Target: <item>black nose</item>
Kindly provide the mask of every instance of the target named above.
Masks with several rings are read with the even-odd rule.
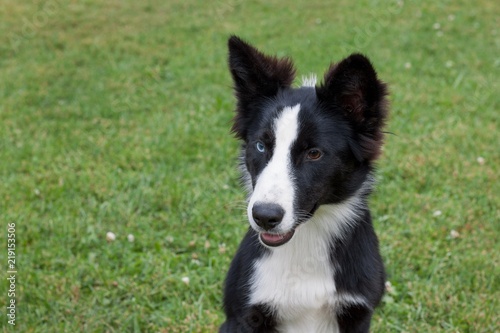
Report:
[[[261,227],[267,231],[275,227],[280,224],[282,220],[285,213],[282,207],[276,204],[268,203],[260,203],[256,202],[252,209],[252,216],[257,225]]]

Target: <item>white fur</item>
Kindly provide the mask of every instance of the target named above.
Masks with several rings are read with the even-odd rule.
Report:
[[[259,228],[253,219],[252,214],[253,205],[257,202],[278,204],[284,209],[285,214],[277,232],[285,233],[293,228],[294,222],[294,185],[290,163],[290,148],[295,141],[298,134],[298,116],[300,109],[300,103],[292,107],[285,107],[274,123],[275,139],[276,145],[271,159],[258,177],[248,205],[247,212],[250,223],[254,229],[259,230]]]
[[[270,254],[256,261],[254,274],[251,284],[250,304],[268,303],[275,312],[280,325],[279,331],[284,333],[315,332],[339,332],[334,311],[348,304],[368,304],[362,296],[345,293],[337,293],[334,279],[335,269],[332,265],[329,255],[334,237],[342,238],[351,224],[360,203],[359,195],[355,196],[341,204],[321,205],[312,218],[297,228],[294,237],[287,243],[279,247],[270,249]]]
[[[339,332],[335,314],[348,304],[368,304],[363,296],[337,291],[334,280],[335,268],[329,258],[334,239],[342,239],[354,222],[361,203],[361,196],[373,183],[370,178],[354,196],[340,204],[323,205],[318,208],[313,217],[296,228],[293,238],[287,243],[281,246],[269,249],[270,253],[255,262],[251,285],[250,304],[267,304],[275,312],[279,325],[278,330],[283,333],[324,332]],[[274,125],[276,144],[272,158],[257,179],[255,187],[250,195],[247,213],[250,223],[254,229],[259,230],[252,217],[252,208],[255,202],[262,202],[278,204],[285,210],[285,215],[280,225],[280,232],[288,232],[295,223],[293,204],[295,196],[295,187],[290,164],[290,149],[298,135],[298,117],[300,105],[291,107],[286,107],[275,121]],[[247,184],[250,183],[248,173],[245,168],[244,172]]]
[[[302,77],[302,82],[301,86],[304,87],[315,87],[315,86],[317,82],[317,78],[315,74],[309,74],[311,75]]]

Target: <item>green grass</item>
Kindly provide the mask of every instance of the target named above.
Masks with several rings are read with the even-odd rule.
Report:
[[[372,332],[500,332],[500,153],[498,79],[500,75],[500,8],[495,1],[337,1],[335,5],[308,1],[260,1],[252,4],[238,0],[203,1],[73,1],[53,0],[29,2],[4,0],[0,13],[0,79],[1,267],[7,277],[7,223],[16,223],[17,305],[16,327],[8,326],[5,310],[8,300],[6,279],[0,286],[1,330],[24,332],[214,332],[223,320],[221,309],[221,288],[229,263],[247,226],[244,211],[245,195],[239,185],[237,169],[238,144],[229,132],[234,102],[226,61],[226,39],[232,33],[239,34],[268,53],[293,56],[301,75],[314,72],[321,76],[330,63],[358,50],[370,56],[381,77],[390,84],[392,106],[385,149],[379,164],[379,182],[371,204],[392,289],[375,315]],[[114,242],[105,241],[108,230],[118,235]],[[134,243],[127,240],[127,234],[135,235]]]

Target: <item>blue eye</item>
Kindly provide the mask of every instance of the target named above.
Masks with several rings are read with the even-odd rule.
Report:
[[[259,141],[259,142],[256,143],[256,148],[260,153],[264,153],[265,151],[265,147],[263,143]]]

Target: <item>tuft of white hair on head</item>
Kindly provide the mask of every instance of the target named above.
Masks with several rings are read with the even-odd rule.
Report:
[[[317,82],[317,78],[316,74],[312,73],[307,76],[302,76],[302,81],[301,86],[304,87],[315,87],[315,86]]]

